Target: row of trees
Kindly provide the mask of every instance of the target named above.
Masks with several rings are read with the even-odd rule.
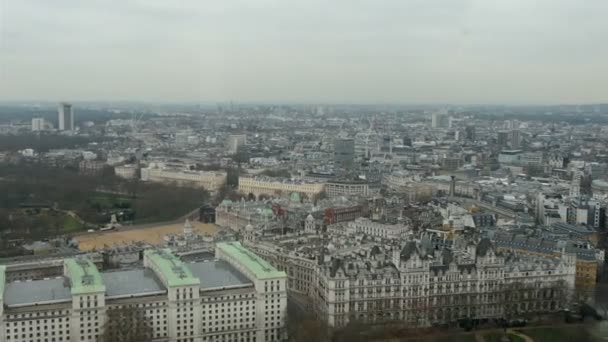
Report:
[[[23,231],[25,238],[32,235],[25,233],[39,230],[43,233],[53,234],[43,222],[22,222],[28,229],[17,229],[20,223],[17,219],[20,215],[10,215],[24,206],[47,206],[57,210],[74,212],[86,222],[98,224],[109,222],[112,212],[129,211],[136,222],[166,221],[177,218],[206,203],[210,197],[208,192],[198,188],[191,188],[168,184],[142,183],[136,180],[125,180],[115,176],[110,171],[95,175],[80,174],[77,169],[51,167],[40,163],[11,165],[0,164],[0,204],[0,211],[7,213],[0,220],[0,231],[10,227],[14,231]],[[102,196],[109,204],[101,205],[98,200]]]

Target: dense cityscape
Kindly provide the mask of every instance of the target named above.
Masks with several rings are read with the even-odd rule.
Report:
[[[8,104],[0,108],[1,125],[0,177],[3,196],[1,229],[2,259],[0,270],[0,341],[180,341],[383,340],[417,334],[426,335],[502,329],[516,335],[515,327],[531,324],[558,324],[601,319],[608,306],[605,290],[605,232],[608,221],[608,156],[605,152],[608,105],[542,107],[281,105],[222,104],[214,105],[111,105],[100,103]]]

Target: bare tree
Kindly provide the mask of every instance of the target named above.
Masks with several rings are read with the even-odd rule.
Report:
[[[308,312],[304,312],[293,305],[288,305],[288,312],[286,326],[288,335],[290,341],[299,342],[306,342],[310,341],[321,342],[331,342],[330,329],[325,322],[318,317]]]
[[[153,330],[144,314],[144,310],[138,310],[132,307],[118,307],[108,309],[107,314],[108,319],[104,327],[104,334],[100,336],[99,342],[146,342],[152,340]]]

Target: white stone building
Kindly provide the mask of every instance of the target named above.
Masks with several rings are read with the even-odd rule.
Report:
[[[269,177],[260,177],[240,176],[238,189],[240,193],[245,195],[252,194],[257,197],[261,195],[272,196],[279,196],[283,194],[289,194],[294,193],[304,194],[310,199],[316,198],[324,191],[325,187],[324,183],[313,182],[302,180],[285,179]]]
[[[412,229],[408,225],[403,223],[389,224],[371,221],[369,218],[357,218],[356,220],[345,223],[340,223],[328,226],[328,231],[340,235],[349,235],[364,234],[371,237],[377,237],[387,239],[398,239],[403,236]]]
[[[144,254],[144,268],[124,270],[100,273],[92,262],[85,258],[73,258],[64,260],[64,275],[58,278],[20,282],[5,282],[5,266],[0,266],[0,341],[15,342],[37,341],[48,342],[71,341],[96,341],[104,332],[109,315],[113,310],[127,307],[137,310],[146,320],[150,329],[150,341],[279,341],[285,339],[284,325],[287,301],[286,294],[286,274],[277,270],[269,264],[236,242],[217,244],[216,259],[202,262],[184,263],[167,250],[146,250]]]
[[[160,163],[154,163],[148,167],[141,169],[141,180],[146,181],[165,183],[175,183],[182,186],[198,187],[203,188],[211,192],[217,191],[226,183],[227,177],[227,173],[223,171],[201,171],[181,169],[166,167]]]

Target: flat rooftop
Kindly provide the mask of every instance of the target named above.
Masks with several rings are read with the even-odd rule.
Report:
[[[70,302],[72,298],[68,279],[64,277],[59,278],[20,282],[13,282],[5,285],[4,298],[4,304],[8,306],[23,306],[39,304],[48,304],[62,302]]]
[[[183,262],[168,249],[163,249],[161,250],[146,250],[144,253],[147,258],[156,265],[170,287],[178,286],[197,285],[200,283],[199,279],[193,276],[191,271],[186,267]]]
[[[78,257],[76,258],[71,258],[64,261],[65,268],[67,269],[67,275],[70,279],[72,285],[71,290],[72,294],[80,294],[87,293],[104,292],[105,288],[100,274],[96,266],[92,263],[90,259],[86,257]]]
[[[194,276],[200,278],[201,288],[203,290],[218,289],[223,288],[242,287],[254,284],[248,278],[228,263],[222,260],[209,260],[211,261],[196,262],[187,264],[187,266],[192,272]]]
[[[232,258],[236,260],[243,266],[253,273],[258,279],[269,279],[282,277],[286,277],[286,273],[278,270],[266,261],[244,247],[238,242],[225,242],[223,243],[218,243],[215,247],[221,250]]]
[[[117,271],[102,273],[103,281],[106,287],[106,296],[110,298],[115,297],[119,297],[140,296],[162,294],[166,293],[166,290],[162,283],[151,269],[134,269],[133,270]]]

